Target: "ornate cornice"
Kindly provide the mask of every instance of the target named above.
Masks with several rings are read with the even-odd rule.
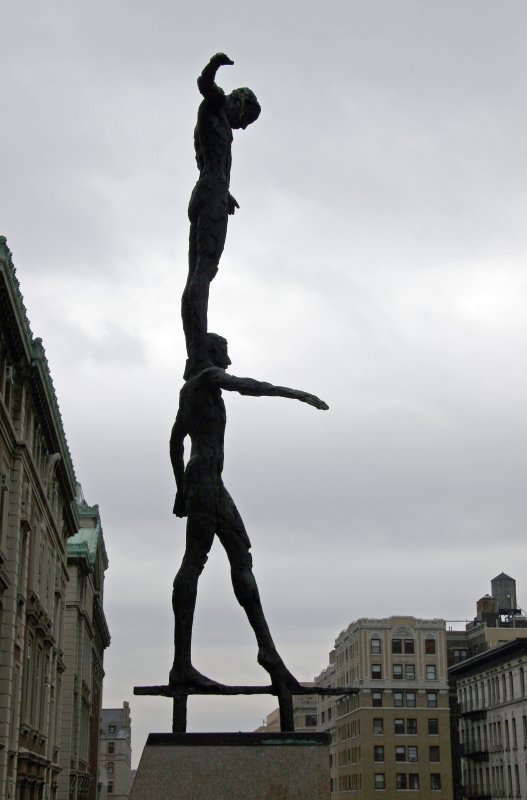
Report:
[[[76,479],[71,455],[64,430],[62,418],[44,347],[41,338],[33,336],[10,249],[7,245],[6,236],[0,236],[0,273],[2,274],[10,308],[18,329],[18,347],[23,350],[37,395],[45,407],[48,417],[49,435],[52,440],[52,451],[59,450],[61,457],[61,464],[69,485],[69,494],[73,500],[75,493]]]

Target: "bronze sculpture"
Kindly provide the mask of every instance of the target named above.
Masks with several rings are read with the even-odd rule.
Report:
[[[186,707],[189,694],[245,694],[268,693],[278,696],[282,731],[294,731],[292,694],[346,694],[350,689],[302,687],[286,667],[277,651],[263,613],[258,590],[252,570],[251,546],[242,520],[222,480],[226,416],[222,390],[255,396],[273,396],[299,400],[321,410],[328,410],[328,405],[313,394],[227,374],[226,370],[230,363],[226,340],[207,331],[209,287],[217,272],[226,237],[228,218],[239,206],[230,191],[232,129],[244,129],[259,117],[260,107],[251,89],[236,89],[227,96],[214,81],[219,66],[234,64],[224,53],[218,53],[210,59],[198,79],[198,88],[203,97],[194,136],[196,159],[200,174],[190,200],[189,272],[180,304],[187,355],[179,406],[170,441],[170,455],[177,487],[173,512],[180,517],[187,517],[185,555],[174,582],[172,600],[174,615],[174,659],[167,685],[134,687],[135,694],[164,695],[174,699],[173,732],[186,731]],[[235,686],[220,684],[196,671],[191,662],[192,631],[198,581],[216,534],[227,552],[235,595],[245,612],[255,634],[258,646],[258,662],[270,674],[271,686]],[[190,457],[185,467],[183,442],[187,436],[191,439]]]

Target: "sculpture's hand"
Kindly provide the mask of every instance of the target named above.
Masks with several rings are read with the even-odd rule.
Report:
[[[229,215],[233,215],[235,213],[235,209],[238,208],[239,210],[239,205],[235,198],[229,193],[228,196],[228,213]]]
[[[217,68],[220,66],[229,65],[233,65],[234,63],[226,54],[222,53],[217,53],[210,59],[210,63]]]
[[[205,99],[220,102],[224,102],[224,92],[216,86],[215,81],[216,72],[221,66],[234,64],[234,62],[223,53],[216,53],[210,60],[203,70],[197,81],[199,90]]]
[[[187,516],[186,502],[186,498],[184,497],[183,492],[178,490],[176,495],[173,512],[176,516],[182,518]]]
[[[308,393],[301,393],[301,395],[298,399],[320,410],[328,410],[329,406],[322,400],[316,396]]]

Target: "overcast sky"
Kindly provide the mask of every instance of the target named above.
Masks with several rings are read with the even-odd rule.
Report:
[[[34,334],[43,338],[78,479],[89,503],[99,503],[109,558],[104,604],[113,640],[106,657],[105,707],[132,702],[134,763],[149,731],[170,730],[170,700],[132,697],[132,686],[166,682],[172,658],[171,587],[184,547],[184,522],[171,516],[174,489],[167,444],[177,405],[185,354],[178,307],[187,272],[187,203],[197,175],[192,134],[200,98],[195,79],[212,54],[222,49],[236,62],[217,75],[225,90],[250,85],[262,105],[262,115],[250,129],[235,132],[231,189],[241,208],[231,220],[218,276],[211,287],[209,327],[229,338],[233,372],[312,391],[330,403],[326,414],[292,401],[228,396],[225,481],[247,525],[264,607],[278,648],[297,678],[308,681],[324,667],[335,636],[355,618],[399,614],[462,620],[475,614],[475,600],[490,590],[490,579],[503,570],[518,579],[518,603],[526,603],[525,555],[527,444],[526,324],[527,182],[525,139],[527,116],[527,6],[523,0],[346,0],[185,2],[170,0],[4,0],[1,7],[0,90],[0,233],[8,237]],[[266,683],[250,629],[233,597],[225,554],[216,543],[200,583],[194,645],[194,664],[212,678],[233,683]],[[274,698],[190,699],[189,730],[252,730],[273,707]]]

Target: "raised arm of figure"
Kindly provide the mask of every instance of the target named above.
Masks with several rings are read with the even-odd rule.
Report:
[[[184,440],[187,432],[183,426],[181,412],[178,411],[172,430],[170,438],[170,457],[177,488],[177,492],[174,507],[174,514],[181,517],[186,514],[185,503],[182,493],[184,470]]]
[[[215,82],[216,73],[220,66],[227,65],[232,65],[235,63],[223,53],[216,53],[210,60],[203,70],[201,74],[198,78],[198,88],[200,92],[206,100],[224,99],[224,92]]]
[[[305,391],[279,386],[249,378],[243,378],[228,374],[222,368],[213,368],[209,370],[209,380],[215,385],[222,389],[229,391],[236,391],[243,395],[258,396],[281,397],[289,399],[294,399],[308,404],[320,410],[328,410],[329,406],[318,397]]]

